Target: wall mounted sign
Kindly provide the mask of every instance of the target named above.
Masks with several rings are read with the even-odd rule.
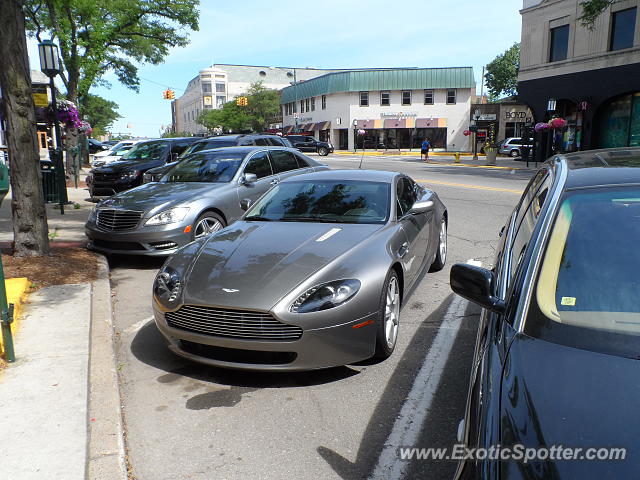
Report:
[[[417,117],[417,113],[412,113],[398,112],[396,113],[381,113],[380,116],[382,118],[398,118],[413,117]]]

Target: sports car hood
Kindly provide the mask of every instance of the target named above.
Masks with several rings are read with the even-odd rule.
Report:
[[[330,263],[343,253],[355,247],[381,229],[381,225],[273,222],[241,222],[236,223],[208,240],[195,260],[190,274],[186,280],[184,302],[241,308],[270,309],[285,295],[307,278]]]
[[[501,462],[501,479],[522,479],[632,478],[636,476],[640,458],[637,448],[637,436],[640,429],[640,383],[638,379],[638,360],[587,351],[547,342],[518,334],[511,346],[505,367],[501,398],[501,444],[507,446],[520,443],[527,447],[561,445],[565,447],[627,447],[627,459],[623,461],[581,461],[535,462],[528,464],[509,462]]]
[[[100,203],[99,207],[112,207],[143,211],[146,214],[154,214],[158,212],[177,205],[186,202],[195,197],[200,198],[213,192],[228,183],[206,183],[186,182],[184,183],[151,183],[142,185],[138,187],[115,195]]]

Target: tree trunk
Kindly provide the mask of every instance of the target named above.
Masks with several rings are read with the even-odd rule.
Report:
[[[6,121],[6,134],[10,164],[11,201],[14,238],[14,253],[19,256],[29,256],[44,255],[49,253],[48,229],[39,162],[39,151],[37,146],[35,113],[26,43],[24,17],[22,3],[15,0],[0,0],[0,79],[0,87],[3,99],[3,115]]]

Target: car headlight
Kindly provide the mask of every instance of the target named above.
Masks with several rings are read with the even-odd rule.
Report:
[[[294,313],[305,313],[326,310],[340,305],[344,303],[354,296],[358,291],[361,285],[360,281],[355,279],[347,279],[345,280],[339,280],[326,283],[313,287],[304,292],[290,307],[290,311]]]
[[[89,216],[88,219],[89,222],[95,222],[97,217],[97,210],[96,206],[94,206],[91,211]]]
[[[171,304],[175,302],[179,299],[182,287],[182,282],[181,275],[174,269],[168,266],[163,266],[155,278],[153,289],[155,295],[164,303]]]
[[[141,172],[136,170],[132,170],[130,171],[125,171],[120,174],[120,178],[124,180],[127,180],[136,178]]]
[[[152,217],[145,222],[145,225],[161,225],[179,222],[183,220],[189,211],[189,207],[178,207],[176,208],[170,209],[157,214]]]

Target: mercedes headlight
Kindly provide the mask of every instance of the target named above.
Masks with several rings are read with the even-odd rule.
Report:
[[[182,287],[182,281],[181,277],[176,270],[168,266],[164,266],[159,272],[156,277],[153,288],[154,293],[163,303],[170,304],[174,303],[179,299]]]
[[[326,310],[340,305],[344,303],[354,296],[358,291],[361,285],[361,281],[354,279],[347,279],[345,280],[339,280],[326,283],[313,287],[304,292],[290,307],[290,311],[294,313],[305,313]]]
[[[95,222],[97,217],[97,209],[95,205],[92,209],[88,218],[88,222]]]
[[[189,211],[189,207],[178,207],[176,208],[170,209],[157,214],[152,217],[146,221],[145,225],[161,225],[179,222],[183,220]]]

